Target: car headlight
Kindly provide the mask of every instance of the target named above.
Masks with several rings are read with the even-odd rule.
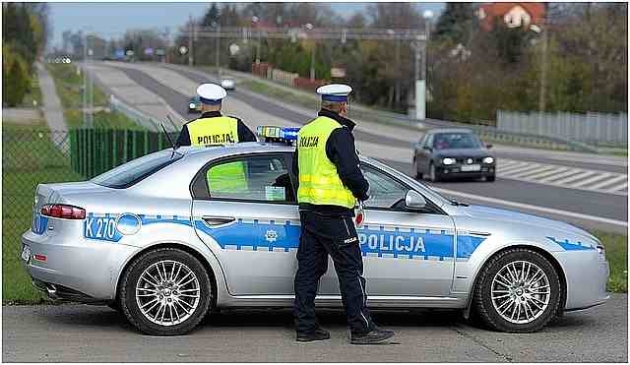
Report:
[[[190,103],[189,106],[190,109],[193,109],[197,106],[193,103]]]
[[[450,165],[455,163],[457,161],[453,158],[444,158],[442,161],[443,164],[446,165]]]
[[[483,159],[483,163],[488,164],[492,164],[494,162],[494,158],[489,156]]]

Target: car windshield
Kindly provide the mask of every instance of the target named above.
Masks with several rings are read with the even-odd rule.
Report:
[[[110,188],[121,189],[131,187],[140,181],[183,157],[183,154],[169,150],[164,150],[147,155],[124,164],[95,177],[90,181],[96,184]]]
[[[433,147],[438,150],[453,149],[469,149],[480,148],[481,144],[478,138],[475,134],[469,133],[437,133],[434,138]]]

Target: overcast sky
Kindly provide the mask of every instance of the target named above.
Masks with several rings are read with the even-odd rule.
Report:
[[[169,28],[171,36],[177,32],[178,27],[184,24],[190,15],[198,17],[202,15],[209,6],[210,2],[186,3],[146,3],[49,3],[54,36],[53,37],[52,46],[61,46],[62,34],[65,30],[77,31],[85,27],[105,38],[121,36],[126,29],[138,29],[155,28],[163,32],[165,28]],[[366,7],[368,3],[332,3],[331,7],[341,15],[348,16]],[[444,3],[416,3],[420,10],[430,9],[437,13],[444,8]]]

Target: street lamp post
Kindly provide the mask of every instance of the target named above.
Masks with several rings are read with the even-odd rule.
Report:
[[[256,49],[256,61],[255,61],[257,65],[260,64],[260,53],[261,37],[261,33],[260,29],[258,25],[259,18],[256,16],[252,16],[252,21],[257,29],[258,33],[257,35],[258,37]]]
[[[314,39],[313,42],[311,50],[311,54],[310,73],[310,80],[313,81],[315,80],[315,61],[316,43]],[[305,26],[308,31],[312,30],[313,29],[313,25],[311,23],[307,23]]]
[[[421,120],[426,120],[426,79],[427,57],[427,44],[429,39],[430,27],[430,21],[433,16],[433,12],[429,10],[425,10],[423,13],[424,22],[425,26],[424,39],[420,48],[417,44],[415,56],[415,66],[416,86],[415,84],[416,98],[415,108],[416,114],[416,119]],[[420,57],[422,60],[422,65],[420,65]],[[419,55],[421,51],[422,55]]]

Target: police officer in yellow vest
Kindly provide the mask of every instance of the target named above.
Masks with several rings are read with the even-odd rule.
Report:
[[[227,95],[226,91],[218,85],[209,83],[200,85],[197,90],[202,106],[202,115],[197,119],[192,120],[184,125],[177,141],[177,146],[196,146],[225,145],[235,143],[256,141],[256,136],[239,118],[221,115],[221,102]],[[208,172],[207,180],[210,193],[225,192],[232,192],[246,189],[247,185],[246,174],[246,166],[240,162],[234,162],[211,168]]]
[[[293,171],[299,182],[297,194],[302,228],[297,258],[298,266],[294,283],[295,294],[294,311],[297,335],[296,340],[302,342],[328,339],[331,335],[317,323],[314,303],[320,278],[327,270],[329,254],[333,260],[348,321],[351,331],[351,344],[370,344],[383,343],[395,334],[391,331],[379,329],[374,323],[367,308],[366,280],[362,277],[363,267],[361,249],[353,220],[355,203],[368,199],[369,184],[360,170],[352,133],[355,123],[347,118],[347,98],[352,89],[346,85],[333,84],[318,88],[317,93],[321,95],[322,106],[317,118],[300,129],[294,158]]]
[[[192,120],[184,125],[177,142],[178,146],[201,146],[227,144],[252,141],[256,141],[256,136],[239,118],[221,115],[221,110],[222,100],[226,97],[227,93],[222,87],[215,84],[208,83],[200,85],[197,89],[197,93],[200,99],[202,106],[202,115],[197,119]]]

